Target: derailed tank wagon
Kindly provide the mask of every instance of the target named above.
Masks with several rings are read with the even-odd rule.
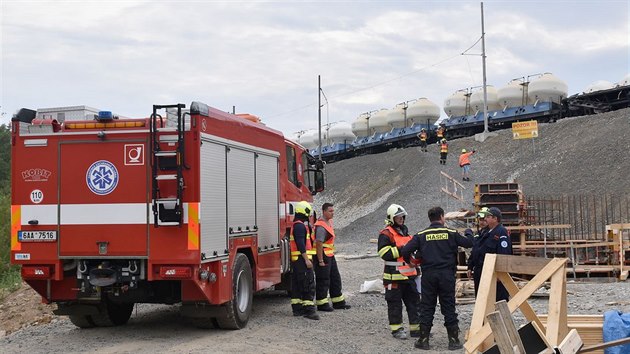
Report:
[[[43,303],[57,303],[56,314],[69,316],[74,325],[85,327],[122,325],[129,320],[135,303],[181,304],[182,313],[201,327],[243,328],[251,315],[253,293],[282,283],[290,269],[288,234],[293,216],[293,205],[302,200],[312,201],[312,196],[324,188],[323,165],[308,154],[303,147],[283,137],[282,133],[250,120],[217,110],[199,102],[193,102],[187,112],[183,104],[156,106],[148,119],[118,119],[109,112],[99,112],[93,120],[64,120],[63,110],[37,111],[22,109],[12,119],[12,195],[11,262],[20,265],[23,279],[42,296]]]

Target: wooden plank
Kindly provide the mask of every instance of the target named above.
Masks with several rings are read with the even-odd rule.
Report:
[[[511,341],[510,336],[507,329],[503,318],[499,312],[495,311],[487,315],[488,322],[491,328],[495,338],[496,343],[501,354],[522,353],[518,348],[515,348]]]
[[[525,349],[517,330],[506,302],[505,300],[501,300],[494,305],[501,316],[512,346],[516,346],[520,353],[525,353]]]
[[[484,320],[486,315],[493,311],[496,297],[496,275],[494,271],[496,260],[496,254],[488,254],[485,258],[477,296],[475,297],[478,299],[484,299],[476,302],[473,311],[473,315],[467,338],[468,342],[479,337],[477,334],[484,326]],[[482,346],[487,337],[490,343],[490,328],[488,327],[483,339],[479,340],[469,352],[478,348],[481,346],[481,351],[487,349],[485,345]]]
[[[502,255],[496,255],[497,260],[496,261],[495,271],[500,272],[534,275],[550,263],[550,259],[538,257],[516,256]]]
[[[578,353],[582,353],[591,352],[597,350],[616,346],[624,344],[630,343],[630,337],[626,337],[628,338],[624,338],[616,340],[590,346],[582,348]]]
[[[567,259],[554,258],[550,260],[548,264],[508,302],[508,306],[511,313],[524,302],[548,279],[559,269],[565,266]],[[473,322],[471,325],[470,333],[468,341],[464,344],[465,349],[467,353],[472,353],[480,347],[488,338],[491,334],[491,328],[486,324],[478,330],[475,326],[479,324],[474,322],[477,316],[479,316],[477,308],[484,309],[480,305],[481,301],[476,303],[473,315]],[[490,254],[485,257],[486,262],[491,259],[494,265],[496,261],[496,255]],[[484,261],[484,268],[480,285],[480,289],[484,290],[482,286],[484,279],[484,275],[487,269]],[[496,287],[489,284],[486,279],[486,286],[492,289],[496,292]],[[490,271],[493,276],[494,274],[493,268]],[[481,291],[477,296],[481,299],[480,295]],[[483,317],[489,311],[482,314]],[[517,256],[507,256],[510,257],[519,257]],[[497,298],[493,295],[492,299]]]
[[[551,275],[551,285],[550,290],[548,320],[547,325],[546,336],[550,343],[555,346],[559,345],[562,340],[568,333],[567,323],[566,296],[566,274],[563,266]]]
[[[541,224],[539,225],[523,225],[509,226],[505,226],[506,229],[511,230],[525,230],[546,229],[569,229],[573,226],[569,224]]]
[[[519,292],[519,288],[509,274],[505,273],[499,273],[498,277],[506,288],[511,297],[513,297]],[[543,324],[529,303],[526,301],[519,307],[522,312],[528,321],[537,323],[540,328],[544,328]]]
[[[572,329],[569,333],[560,344],[557,348],[561,354],[576,354],[583,345],[583,342],[576,329]]]

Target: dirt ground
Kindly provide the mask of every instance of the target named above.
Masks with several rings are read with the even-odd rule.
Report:
[[[0,293],[0,298],[4,297],[0,303],[0,338],[2,333],[9,334],[23,327],[31,325],[36,325],[48,323],[53,319],[53,315],[52,311],[54,307],[42,303],[40,296],[25,283],[22,283],[21,287],[16,291],[7,295]]]

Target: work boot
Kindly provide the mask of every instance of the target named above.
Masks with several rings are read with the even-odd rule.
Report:
[[[414,344],[414,347],[420,349],[424,350],[428,350],[430,349],[429,342],[430,332],[431,328],[421,324],[420,327],[420,335],[418,339]]]
[[[420,331],[418,330],[410,330],[410,337],[415,338],[421,337],[420,336]]]
[[[318,305],[317,308],[318,311],[331,312],[335,310],[328,304],[324,304],[326,305]]]
[[[452,326],[446,327],[448,336],[448,343],[449,341],[448,348],[449,350],[453,350],[462,349],[463,347],[459,339],[459,329],[457,325]]]
[[[318,314],[316,312],[314,308],[312,309],[306,309],[305,308],[303,317],[313,320],[320,320],[320,318]]]
[[[303,306],[300,304],[293,304],[292,306],[292,310],[293,316],[302,316],[304,315]]]
[[[349,305],[343,300],[344,301],[337,302],[333,302],[333,309],[350,309],[351,307],[351,305]]]
[[[403,327],[401,327],[394,331],[392,331],[392,336],[397,339],[405,340],[407,339],[407,335]]]

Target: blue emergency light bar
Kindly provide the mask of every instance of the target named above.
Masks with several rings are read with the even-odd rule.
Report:
[[[98,121],[106,121],[113,120],[114,118],[113,113],[110,111],[99,111],[97,117],[96,117]]]

